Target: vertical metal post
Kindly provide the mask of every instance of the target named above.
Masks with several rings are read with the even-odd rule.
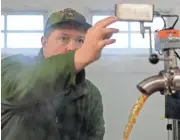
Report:
[[[172,125],[172,136],[173,138],[171,139],[175,140],[179,140],[180,136],[179,138],[179,132],[178,134],[179,129],[178,124],[179,126],[178,121],[179,120],[173,120]]]
[[[164,56],[165,60],[167,58],[171,58],[171,61],[164,61],[164,69],[167,73],[169,69],[175,67],[177,67],[177,59],[176,57],[173,49],[168,49],[164,51]],[[168,134],[169,136],[170,131],[172,131],[172,140],[180,140],[179,132],[179,128],[178,124],[179,126],[179,121],[177,120],[172,120],[172,129],[173,130],[168,130]],[[167,100],[168,96],[165,97],[165,103]],[[168,139],[169,140],[170,138],[168,137]],[[169,124],[169,119],[168,122]]]

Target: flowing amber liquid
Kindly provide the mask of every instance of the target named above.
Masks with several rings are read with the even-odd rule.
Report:
[[[130,114],[128,122],[125,128],[124,133],[123,140],[128,140],[129,137],[133,127],[136,122],[136,120],[140,112],[143,107],[146,100],[147,100],[148,96],[144,94],[141,94],[136,102],[132,108]]]

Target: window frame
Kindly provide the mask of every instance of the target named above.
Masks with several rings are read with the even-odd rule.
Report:
[[[23,11],[9,10],[5,10],[3,9],[1,13],[4,17],[4,30],[1,30],[1,33],[4,33],[4,46],[5,47],[1,48],[1,52],[3,53],[14,54],[20,53],[33,55],[38,53],[40,49],[41,48],[8,48],[7,43],[7,34],[10,33],[43,33],[43,29],[42,31],[38,30],[30,30],[32,31],[26,30],[14,30],[16,31],[11,30],[7,30],[7,16],[10,15],[42,15],[44,19],[43,20],[43,25],[44,23],[43,27],[44,26],[47,20],[48,16],[48,11],[25,11],[21,10]]]
[[[128,44],[129,44],[128,48],[104,48],[102,52],[103,55],[111,55],[109,56],[114,55],[112,56],[117,55],[121,55],[130,56],[128,55],[133,56],[131,55],[136,56],[148,56],[150,53],[150,48],[132,48],[130,47],[131,43],[131,34],[136,33],[141,33],[138,31],[131,31],[131,27],[130,23],[132,22],[128,22],[129,32],[128,30],[129,39]],[[91,15],[91,20],[90,20],[93,25],[93,16],[109,16],[114,15],[114,11],[112,10],[91,10],[90,8],[89,13],[90,17]],[[168,19],[166,19],[167,25],[168,23]],[[152,51],[154,52],[155,50],[153,49]],[[151,36],[152,38],[153,40],[153,36]],[[147,30],[146,32],[148,32]],[[153,31],[152,33],[154,33]]]

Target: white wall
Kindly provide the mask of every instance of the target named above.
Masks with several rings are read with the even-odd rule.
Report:
[[[9,9],[26,10],[30,10],[34,9],[35,10],[48,10],[49,12],[50,13],[55,12],[54,11],[62,9],[66,7],[70,7],[76,9],[87,17],[90,22],[91,20],[91,15],[89,15],[89,9],[92,10],[113,10],[115,2],[116,3],[121,2],[121,0],[77,0],[53,0],[50,2],[51,1],[37,0],[14,0],[14,1],[13,5],[11,0],[1,0],[2,2],[2,8]],[[154,4],[156,5],[156,9],[164,12],[169,11],[171,11],[177,14],[180,14],[179,8],[180,2],[179,0],[174,0],[168,1],[167,0],[165,4],[163,0],[123,0],[123,2],[140,3],[147,3]]]
[[[130,56],[127,57],[123,56],[104,56],[99,61],[92,65],[87,68],[87,77],[95,83],[99,88],[103,96],[104,108],[104,112],[106,123],[106,131],[105,140],[122,140],[122,136],[123,130],[126,124],[130,109],[140,94],[136,88],[136,84],[145,78],[151,75],[156,74],[163,68],[163,63],[161,62],[157,65],[151,65],[148,61],[148,57],[144,57]],[[164,97],[158,94],[154,94],[146,103],[142,111],[132,132],[131,140],[167,140],[166,121],[160,119],[164,114]],[[32,10],[30,9],[39,10],[48,10],[50,13],[63,8],[68,7],[72,7],[87,16],[89,21],[91,21],[91,14],[89,14],[89,9],[94,10],[113,10],[114,4],[119,1],[108,0],[104,1],[105,0],[69,0],[65,1],[55,0],[48,1],[40,0],[14,0],[14,3],[12,5],[12,0],[2,0],[2,8],[6,8],[20,10]],[[152,3],[156,5],[157,9],[161,9],[161,11],[173,11],[174,14],[180,15],[180,10],[178,10],[180,6],[180,1],[178,0],[165,1],[161,0],[145,0],[136,0],[137,3]],[[135,0],[126,0],[122,2],[128,2],[133,1],[135,4]],[[180,22],[177,26],[180,27]]]

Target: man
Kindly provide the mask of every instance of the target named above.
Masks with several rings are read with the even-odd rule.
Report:
[[[91,27],[86,21],[84,17],[79,13],[72,9],[63,9],[65,10],[53,13],[49,18],[45,26],[44,35],[41,40],[43,46],[37,59],[21,55],[16,55],[2,59],[2,117],[1,121],[2,125],[1,132],[2,136],[2,140],[83,140],[102,140],[104,133],[104,125],[102,99],[99,90],[89,81],[85,79],[85,73],[84,68],[88,65],[100,58],[101,50],[107,45],[114,43],[115,39],[108,39],[119,30],[110,28],[105,28],[118,20],[114,17],[110,17],[98,22],[95,26]]]
[[[70,102],[66,103],[66,104],[63,110],[61,108],[61,104],[57,106],[56,121],[58,127],[59,133],[62,139],[62,140],[66,139],[75,139],[86,140],[84,139],[102,140],[104,133],[104,125],[103,112],[102,99],[99,90],[89,81],[85,79],[85,71],[83,70],[77,73],[76,81],[76,85],[74,86],[74,90],[69,91],[68,97],[72,98]],[[42,37],[43,55],[46,59],[47,58],[53,55],[66,53],[73,50],[80,48],[84,42],[86,33],[90,25],[88,24],[83,16],[72,9],[64,9],[63,11],[57,12],[52,14],[49,18],[46,25],[44,33],[44,37]],[[61,81],[61,79],[57,79],[56,86],[54,89],[58,93],[60,89],[58,80]],[[57,97],[57,104],[60,102]]]

